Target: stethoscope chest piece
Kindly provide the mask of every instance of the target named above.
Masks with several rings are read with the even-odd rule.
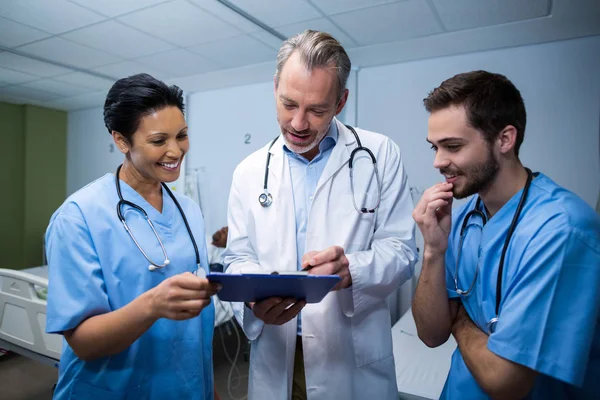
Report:
[[[268,207],[272,204],[273,200],[273,198],[271,194],[267,192],[263,193],[261,193],[258,198],[258,200],[261,206],[264,207]]]

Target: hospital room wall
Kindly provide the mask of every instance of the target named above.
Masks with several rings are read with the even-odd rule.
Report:
[[[444,80],[458,73],[482,69],[506,75],[521,91],[527,110],[527,124],[524,142],[519,153],[523,164],[535,171],[541,171],[559,184],[574,192],[594,208],[600,192],[600,129],[599,125],[600,101],[600,36],[453,56],[364,69],[359,72],[358,126],[384,133],[394,139],[400,146],[414,201],[418,201],[422,191],[441,180],[439,172],[432,166],[434,154],[426,140],[428,115],[422,104],[422,99]],[[422,235],[416,229],[417,246],[422,249]],[[416,277],[420,274],[421,261],[416,264]],[[466,200],[455,202],[455,208]]]
[[[522,162],[533,170],[542,172],[559,184],[581,196],[590,206],[595,207],[600,187],[599,121],[600,104],[600,36],[439,58],[364,69],[359,73],[358,125],[390,136],[404,149],[403,156],[411,187],[423,190],[440,180],[440,175],[432,166],[434,154],[425,140],[427,132],[427,115],[421,100],[445,79],[461,72],[482,69],[506,75],[521,91],[527,110],[527,127],[520,155]]]
[[[210,233],[227,224],[227,202],[234,169],[244,158],[265,145],[280,133],[276,118],[273,81],[191,94],[187,100],[187,116],[190,129],[190,151],[187,158],[187,168],[190,179],[186,179],[186,186],[191,189],[203,209],[207,232]],[[343,113],[339,115],[340,120],[354,125],[356,116],[355,99],[356,75],[354,70],[347,81],[351,93]],[[262,188],[257,187],[257,197]]]
[[[427,115],[420,102],[432,88],[455,73],[481,68],[506,74],[522,91],[528,110],[528,127],[521,155],[526,165],[543,172],[584,198],[589,204],[595,207],[599,191],[599,149],[600,76],[597,72],[600,68],[600,36],[453,56],[363,69],[350,78],[351,94],[343,120],[389,135],[401,146],[410,186],[422,190],[439,180],[439,173],[432,168],[433,154],[425,142]],[[191,148],[186,161],[187,172],[196,176],[185,183],[199,183],[202,203],[209,233],[226,224],[226,207],[233,170],[243,158],[264,145],[278,133],[272,83],[267,76],[264,83],[193,93],[187,99],[187,116],[190,129]],[[101,108],[69,112],[67,194],[72,193],[103,174],[113,171],[122,159],[122,154],[110,150],[111,139],[104,127]]]
[[[114,172],[123,159],[123,155],[115,148],[112,138],[105,127],[103,117],[103,108],[95,108],[68,112],[68,119],[67,156],[66,193],[69,195],[96,179],[107,173]]]
[[[11,149],[3,154],[6,167],[3,173],[2,186],[10,189],[10,196],[1,196],[1,209],[8,210],[3,217],[1,239],[2,244],[0,268],[20,269],[40,265],[42,261],[43,236],[51,215],[64,199],[66,188],[66,156],[67,112],[27,105],[16,105],[0,103],[0,119],[2,123],[1,137],[4,148]]]

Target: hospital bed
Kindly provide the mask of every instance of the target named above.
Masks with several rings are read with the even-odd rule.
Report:
[[[54,366],[58,366],[62,345],[62,336],[54,334],[45,334],[46,312],[46,298],[48,283],[48,266],[42,266],[21,270],[0,269],[0,348],[6,349],[43,363]],[[233,318],[233,312],[229,303],[219,301],[215,295],[213,299],[215,304],[215,327],[225,323]]]
[[[428,347],[418,338],[415,324],[411,309],[409,309],[392,328],[393,350],[399,398],[405,400],[438,399],[443,388],[450,366],[451,357],[456,347],[456,343],[452,335],[445,344],[433,349]]]

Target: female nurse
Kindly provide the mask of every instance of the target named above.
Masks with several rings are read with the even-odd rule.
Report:
[[[175,181],[179,176],[182,161],[189,147],[182,92],[178,87],[166,85],[145,73],[118,80],[109,91],[104,106],[104,122],[117,147],[124,155],[124,161],[115,174],[107,174],[71,195],[53,215],[46,233],[49,279],[46,332],[63,334],[64,340],[54,399],[214,399],[211,340],[213,336],[214,308],[209,300],[219,289],[203,278],[207,263],[203,217],[198,206],[185,196],[173,193],[162,183]]]

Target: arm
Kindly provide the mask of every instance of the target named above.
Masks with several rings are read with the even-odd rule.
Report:
[[[389,139],[377,162],[381,169],[381,202],[377,211],[373,238],[368,250],[352,252],[346,255],[348,264],[351,286],[340,292],[340,302],[343,313],[348,317],[359,314],[380,303],[404,283],[412,277],[414,264],[416,263],[417,255],[414,233],[414,222],[411,218],[412,203],[406,176],[398,146]]]
[[[456,315],[458,302],[449,302],[446,286],[446,256],[448,245],[448,237],[450,233],[452,221],[452,184],[446,183],[439,183],[426,190],[413,212],[413,217],[417,223],[423,235],[424,241],[424,253],[421,273],[414,297],[412,310],[419,337],[428,347],[436,347],[446,342],[451,333],[452,323]]]
[[[88,318],[75,328],[64,332],[64,336],[68,343],[79,358],[85,361],[91,361],[95,359],[120,353],[128,348],[160,318],[167,318],[175,320],[183,320],[198,316],[204,307],[210,304],[210,297],[216,293],[217,287],[211,284],[205,279],[199,278],[189,273],[174,276],[164,281],[156,287],[142,294],[130,303],[120,309]]]
[[[210,296],[217,291],[208,281],[188,273],[171,277],[125,306],[113,311],[106,293],[103,272],[88,229],[79,210],[74,206],[51,220],[47,235],[47,250],[49,265],[49,279],[46,329],[48,333],[62,333],[77,356],[83,360],[88,361],[118,353],[126,349],[150,327],[158,318],[185,319],[197,316],[204,307],[210,303]]]
[[[152,314],[149,304],[149,294],[146,292],[121,309],[89,318],[75,328],[64,332],[65,339],[79,358],[85,361],[91,361],[100,357],[114,355],[125,350],[147,330],[152,326],[156,319]]]
[[[419,337],[428,347],[436,347],[441,345],[447,341],[452,331],[452,323],[456,317],[459,301],[449,301],[446,290],[445,264],[443,255],[438,255],[425,251],[423,258],[423,262],[420,276],[413,300],[412,307],[412,311]]]
[[[503,358],[488,350],[488,336],[473,323],[462,306],[459,306],[456,320],[452,328],[452,333],[456,340],[460,351],[466,365],[480,387],[493,399],[512,399],[525,397],[531,390],[534,384],[537,372],[531,369]]]

